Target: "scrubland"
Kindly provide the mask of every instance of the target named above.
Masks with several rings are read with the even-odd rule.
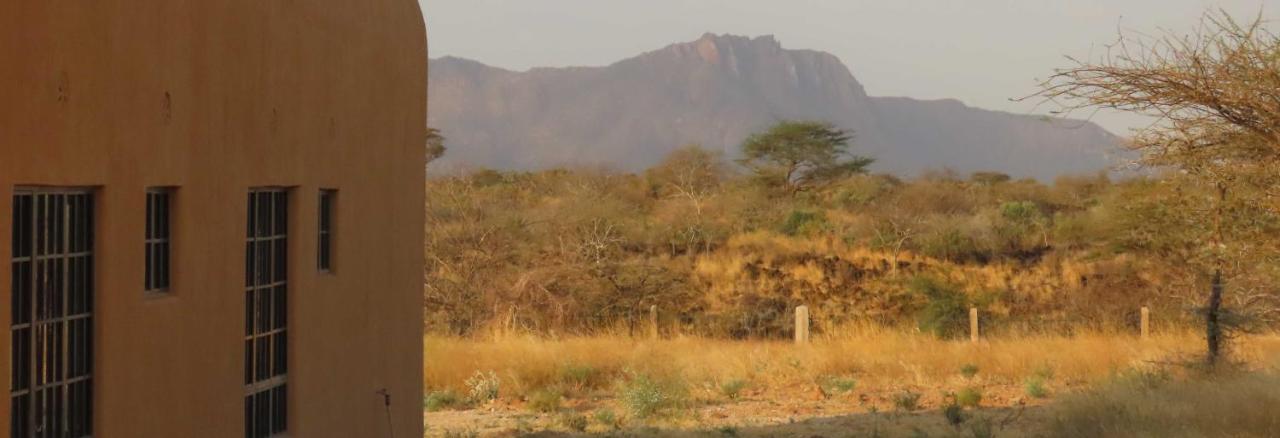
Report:
[[[1204,373],[1201,305],[1211,280],[1196,249],[1201,235],[1204,187],[1175,175],[1114,181],[1106,175],[1064,177],[1050,184],[989,173],[962,176],[940,170],[909,180],[880,175],[851,175],[806,192],[786,193],[725,167],[714,154],[686,149],[651,171],[635,173],[583,169],[522,173],[480,171],[429,181],[425,389],[429,436],[601,435],[606,436],[1140,436],[1224,436],[1204,431],[1230,423],[1227,436],[1276,436],[1277,430],[1264,415],[1280,351],[1275,322],[1276,247],[1266,233],[1248,235],[1248,249],[1229,253],[1227,306],[1235,338],[1230,355],[1239,371]],[[1242,200],[1233,207],[1251,230],[1271,230],[1280,220]],[[795,307],[801,304],[811,308],[813,341],[805,346],[791,342]],[[969,308],[980,308],[983,341],[972,345],[967,338]],[[1153,336],[1138,337],[1140,308],[1151,308]],[[650,338],[649,310],[657,305],[659,339]],[[1203,399],[1189,396],[1204,385],[1242,390],[1208,392]]]

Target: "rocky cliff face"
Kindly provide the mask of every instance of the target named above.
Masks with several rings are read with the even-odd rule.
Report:
[[[744,137],[777,121],[787,119],[825,120],[856,132],[855,151],[879,159],[874,169],[907,175],[929,168],[950,167],[958,171],[997,170],[1020,176],[1048,179],[1060,174],[1097,171],[1108,166],[1119,139],[1092,123],[1054,120],[970,108],[954,100],[930,101],[869,96],[844,64],[830,53],[785,49],[772,36],[753,38],[707,35],[694,42],[677,44],[600,68],[541,68],[516,73],[457,58],[431,60],[429,124],[442,130],[449,140],[449,154],[441,162],[509,169],[534,169],[570,164],[603,164],[625,170],[640,170],[655,163],[671,150],[694,142],[734,157]]]

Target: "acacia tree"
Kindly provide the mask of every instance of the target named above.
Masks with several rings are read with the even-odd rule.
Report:
[[[758,178],[767,183],[783,187],[790,195],[807,190],[852,174],[863,173],[874,160],[870,158],[851,154],[848,150],[853,134],[825,122],[799,121],[782,121],[764,132],[752,135],[744,142],[743,149],[744,157],[739,162],[756,174]]]
[[[1228,267],[1231,198],[1241,185],[1251,185],[1267,194],[1260,200],[1275,209],[1279,185],[1274,178],[1280,157],[1280,38],[1265,28],[1261,16],[1242,24],[1224,12],[1206,14],[1197,30],[1187,35],[1166,34],[1157,38],[1121,36],[1100,60],[1070,59],[1074,65],[1059,70],[1041,85],[1041,91],[1035,95],[1065,107],[1068,113],[1075,110],[1106,108],[1152,116],[1156,121],[1147,128],[1136,131],[1129,145],[1141,153],[1143,163],[1157,168],[1172,168],[1213,188],[1212,205],[1205,210],[1210,225],[1205,229],[1197,255],[1210,272],[1210,289],[1205,313],[1208,360],[1212,365],[1220,358],[1223,343],[1222,306],[1224,289],[1223,274]]]

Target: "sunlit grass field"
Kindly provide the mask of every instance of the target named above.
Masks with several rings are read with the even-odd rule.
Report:
[[[1088,333],[1071,336],[1026,335],[970,342],[941,340],[926,334],[882,328],[852,327],[825,333],[804,346],[785,341],[731,340],[684,337],[657,340],[619,335],[568,337],[498,334],[478,339],[425,337],[427,411],[455,412],[453,420],[464,426],[481,420],[466,412],[512,412],[512,427],[522,431],[557,430],[567,434],[627,429],[643,437],[747,425],[782,424],[801,418],[859,418],[853,424],[884,412],[897,412],[894,423],[903,430],[950,431],[941,413],[948,404],[963,404],[967,418],[987,418],[1030,407],[1036,410],[999,436],[1033,433],[1054,436],[1126,436],[1123,431],[1160,430],[1208,430],[1230,421],[1234,436],[1263,436],[1280,429],[1280,422],[1262,411],[1280,405],[1280,381],[1272,376],[1280,362],[1280,335],[1250,336],[1235,341],[1231,371],[1208,376],[1195,366],[1204,345],[1195,332],[1159,333],[1145,340],[1130,334]],[[762,429],[744,436],[826,432],[823,425],[810,430]],[[477,398],[477,386],[491,394]],[[1185,436],[1219,436],[1208,432]],[[1166,416],[1180,416],[1175,423]]]
[[[447,389],[465,391],[465,381],[479,370],[494,371],[501,379],[507,395],[517,397],[560,382],[568,369],[589,369],[597,384],[606,384],[629,373],[642,373],[656,378],[680,380],[694,385],[740,379],[763,389],[812,384],[824,378],[846,376],[868,385],[940,386],[962,378],[960,370],[967,365],[977,366],[979,377],[995,382],[1019,382],[1034,374],[1051,371],[1056,381],[1086,384],[1128,370],[1155,367],[1171,362],[1192,360],[1204,346],[1196,334],[1190,332],[1155,335],[1144,341],[1135,336],[1098,333],[1067,337],[1033,336],[984,340],[976,344],[965,341],[945,341],[921,334],[871,329],[849,329],[815,339],[811,344],[800,346],[784,341],[735,341],[685,337],[663,340],[636,339],[624,336],[606,336],[555,338],[514,335],[493,336],[487,339],[426,338],[425,386],[428,392]],[[1262,367],[1280,362],[1280,336],[1262,336],[1242,339],[1235,348],[1235,359]]]

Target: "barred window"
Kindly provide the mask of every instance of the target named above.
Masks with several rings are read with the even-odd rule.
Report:
[[[288,228],[288,192],[281,189],[254,189],[249,193],[247,222],[245,296],[244,376],[245,392],[245,438],[265,438],[282,434],[287,430],[288,310],[287,298],[288,284],[287,234]]]
[[[171,224],[171,208],[173,196],[173,190],[169,188],[152,188],[147,191],[146,198],[146,228],[145,243],[146,259],[144,290],[149,293],[166,293],[170,286],[171,242],[170,236]]]
[[[10,425],[8,437],[55,437],[78,438],[92,436],[93,413],[94,299],[94,200],[90,189],[45,188],[17,189],[13,197],[11,264]]]
[[[318,227],[319,233],[318,238],[317,261],[318,269],[323,272],[333,272],[333,227],[334,223],[333,212],[337,195],[336,190],[321,190],[319,198]]]

